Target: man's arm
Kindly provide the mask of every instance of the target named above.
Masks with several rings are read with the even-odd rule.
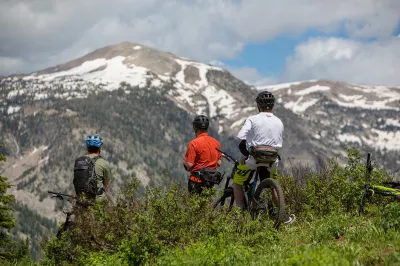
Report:
[[[248,117],[242,127],[239,131],[237,135],[237,138],[241,140],[246,140],[248,135],[251,130],[252,124],[251,126],[251,121]]]
[[[246,142],[246,140],[242,140],[239,144],[238,146],[241,153],[245,156],[249,156],[250,153],[249,152],[247,149]]]
[[[218,152],[218,156],[217,160],[218,159],[216,163],[217,167],[221,167],[220,166],[222,162],[222,153]],[[218,150],[219,148],[221,151],[222,147],[221,144],[218,142],[217,141],[218,145],[217,143]]]
[[[183,159],[183,164],[186,171],[190,171],[190,170],[193,166],[195,164],[187,162],[184,160]]]
[[[193,167],[196,155],[195,149],[192,143],[189,143],[187,149],[185,156],[185,157],[183,160],[183,164],[186,171],[191,171],[189,170]]]
[[[110,179],[108,179],[104,181],[104,188],[107,193],[109,191]]]
[[[104,189],[107,193],[109,191],[110,187],[111,171],[111,169],[109,163],[107,162],[104,168],[104,172],[103,181]]]
[[[248,117],[242,127],[238,133],[237,138],[241,140],[241,141],[238,146],[241,153],[245,156],[249,156],[249,151],[248,153],[246,142],[247,136],[249,133],[251,129],[251,121]]]

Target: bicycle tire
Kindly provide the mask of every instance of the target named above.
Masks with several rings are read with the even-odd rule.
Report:
[[[231,187],[227,187],[229,188],[224,189],[224,195],[220,198],[213,204],[213,208],[217,208],[220,205],[222,208],[225,204],[227,199],[229,204],[228,211],[230,211],[231,210],[233,206],[234,200],[233,188]]]
[[[274,219],[274,228],[278,228],[282,222],[284,218],[285,214],[284,205],[284,197],[283,190],[281,186],[276,179],[268,178],[266,179],[260,183],[255,192],[254,197],[256,200],[260,199],[260,196],[263,190],[267,188],[271,188],[276,190],[278,198],[277,211],[277,212]]]
[[[365,200],[368,195],[366,194],[368,194],[368,190],[364,189],[361,199],[359,208],[358,213],[359,217],[360,216],[364,214]]]
[[[73,223],[70,219],[69,221],[69,217],[67,217],[66,221],[62,224],[60,226],[57,232],[56,236],[59,240],[61,238],[62,234],[63,233],[71,229],[73,224]]]

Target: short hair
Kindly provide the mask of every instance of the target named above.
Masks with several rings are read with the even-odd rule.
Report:
[[[206,129],[202,129],[196,128],[196,132],[203,133],[208,132],[208,128]]]
[[[87,151],[90,153],[98,153],[100,151],[100,147],[93,146],[89,146],[88,148],[87,146]]]
[[[272,111],[273,107],[270,108],[264,107],[259,106],[260,111]]]

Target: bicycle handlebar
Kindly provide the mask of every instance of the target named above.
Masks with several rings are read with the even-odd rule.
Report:
[[[48,191],[49,194],[53,194],[56,195],[52,197],[56,197],[64,199],[63,198],[63,196],[75,199],[77,198],[74,196],[70,196],[72,195],[65,194],[58,192]]]
[[[235,159],[235,158],[223,151],[218,148],[215,149],[220,152],[221,152],[223,156],[227,159],[229,160],[227,161],[234,162],[236,164],[240,163]]]

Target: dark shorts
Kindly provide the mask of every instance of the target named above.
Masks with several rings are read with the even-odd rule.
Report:
[[[260,182],[261,182],[267,178],[271,177],[270,176],[270,172],[269,172],[267,167],[265,167],[261,166],[263,167],[258,167]],[[253,176],[256,172],[256,170],[252,170],[252,171],[249,176],[249,178],[243,183],[248,183],[253,177]]]
[[[190,194],[196,194],[201,195],[204,189],[208,188],[212,188],[213,186],[213,185],[206,182],[195,182],[189,179],[188,182],[188,190]]]

